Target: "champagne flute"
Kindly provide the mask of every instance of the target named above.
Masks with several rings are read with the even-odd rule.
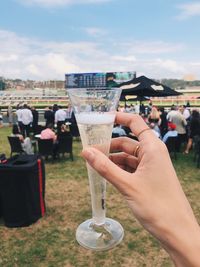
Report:
[[[95,146],[108,156],[109,152],[113,125],[115,118],[116,109],[121,93],[121,89],[117,88],[113,89],[93,89],[72,89],[68,90],[68,94],[75,113],[83,148],[90,146]],[[106,193],[106,180],[102,177],[90,166],[86,163],[88,173],[92,208],[92,218],[87,220],[79,225],[76,232],[76,238],[79,244],[86,248],[99,251],[110,249],[120,243],[124,235],[124,231],[120,223],[112,219],[106,217],[105,197]]]

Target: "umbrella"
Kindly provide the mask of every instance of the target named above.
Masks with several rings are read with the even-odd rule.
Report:
[[[125,95],[122,94],[120,98],[120,101],[127,101],[125,100],[129,101],[127,100],[136,101],[142,102],[144,101],[148,101],[151,99],[148,97],[142,96],[128,95],[123,94]]]
[[[165,85],[164,85],[146,77],[147,76],[140,76],[129,81],[122,83],[121,83],[119,87],[122,89],[122,93],[121,95],[122,97],[128,95],[147,96],[161,97],[168,96],[177,96],[181,94],[181,93],[178,92]]]

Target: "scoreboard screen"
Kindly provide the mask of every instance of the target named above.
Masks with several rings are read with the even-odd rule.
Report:
[[[76,73],[66,74],[65,77],[65,87],[66,89],[79,88],[98,88],[117,87],[121,83],[127,81],[128,81],[136,77],[136,72],[104,72],[100,73]]]

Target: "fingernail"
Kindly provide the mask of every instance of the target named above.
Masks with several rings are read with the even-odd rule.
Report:
[[[88,162],[92,162],[95,156],[94,152],[90,149],[84,149],[81,154]]]

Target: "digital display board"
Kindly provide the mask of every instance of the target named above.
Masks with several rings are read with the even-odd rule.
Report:
[[[102,88],[113,87],[117,87],[123,82],[131,80],[136,77],[136,72],[132,71],[133,72],[114,72],[84,73],[77,73],[65,74],[65,87],[66,89],[79,88]]]

